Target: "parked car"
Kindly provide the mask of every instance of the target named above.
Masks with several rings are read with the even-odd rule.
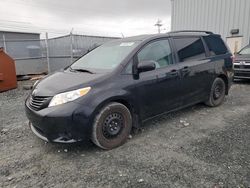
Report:
[[[234,70],[234,78],[241,79],[250,79],[250,45],[247,45],[236,54],[235,53]]]
[[[31,130],[39,137],[47,141],[66,143],[74,142],[89,138],[98,146],[104,149],[110,149],[122,145],[127,139],[133,126],[138,127],[145,121],[160,114],[180,109],[194,104],[203,102],[212,107],[220,105],[228,93],[232,81],[233,73],[232,55],[219,35],[210,32],[194,31],[180,31],[156,35],[146,35],[120,39],[109,42],[93,50],[65,69],[51,74],[34,85],[34,88],[25,103],[27,116],[30,122]]]

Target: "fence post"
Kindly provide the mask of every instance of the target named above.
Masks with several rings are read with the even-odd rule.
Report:
[[[46,31],[45,47],[46,45],[46,57],[47,59],[48,73],[52,72],[51,71],[50,63],[49,54],[49,49],[48,38],[48,34]]]
[[[70,35],[70,51],[71,63],[73,63],[73,35],[71,30]],[[72,30],[73,30],[73,29],[72,28]]]
[[[4,49],[5,53],[7,53],[7,48],[5,36],[3,33],[3,37]]]

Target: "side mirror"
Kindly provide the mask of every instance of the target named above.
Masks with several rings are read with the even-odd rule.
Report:
[[[141,61],[143,62],[139,62],[137,69],[138,69],[138,73],[143,72],[154,70],[156,69],[156,63],[158,62],[152,61]]]

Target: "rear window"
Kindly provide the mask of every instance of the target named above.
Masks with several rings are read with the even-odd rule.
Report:
[[[210,35],[208,36],[203,37],[205,41],[210,52],[210,55],[214,56],[215,55],[219,55],[226,54],[228,52],[227,48],[224,43],[220,36]]]
[[[201,38],[197,37],[188,37],[186,38],[175,38],[173,39],[174,41],[178,56],[179,56],[179,61],[182,62],[196,60],[200,60],[206,58],[205,51]]]

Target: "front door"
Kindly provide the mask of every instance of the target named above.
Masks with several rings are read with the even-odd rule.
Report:
[[[139,64],[150,60],[155,61],[156,65],[156,69],[151,71],[143,72],[139,74],[139,77],[136,81],[136,88],[137,100],[140,105],[140,110],[142,119],[144,119],[157,115],[166,111],[169,111],[180,107],[181,103],[181,90],[179,66],[174,63],[172,51],[168,39],[162,39],[151,42],[146,45],[138,52],[137,57]]]

